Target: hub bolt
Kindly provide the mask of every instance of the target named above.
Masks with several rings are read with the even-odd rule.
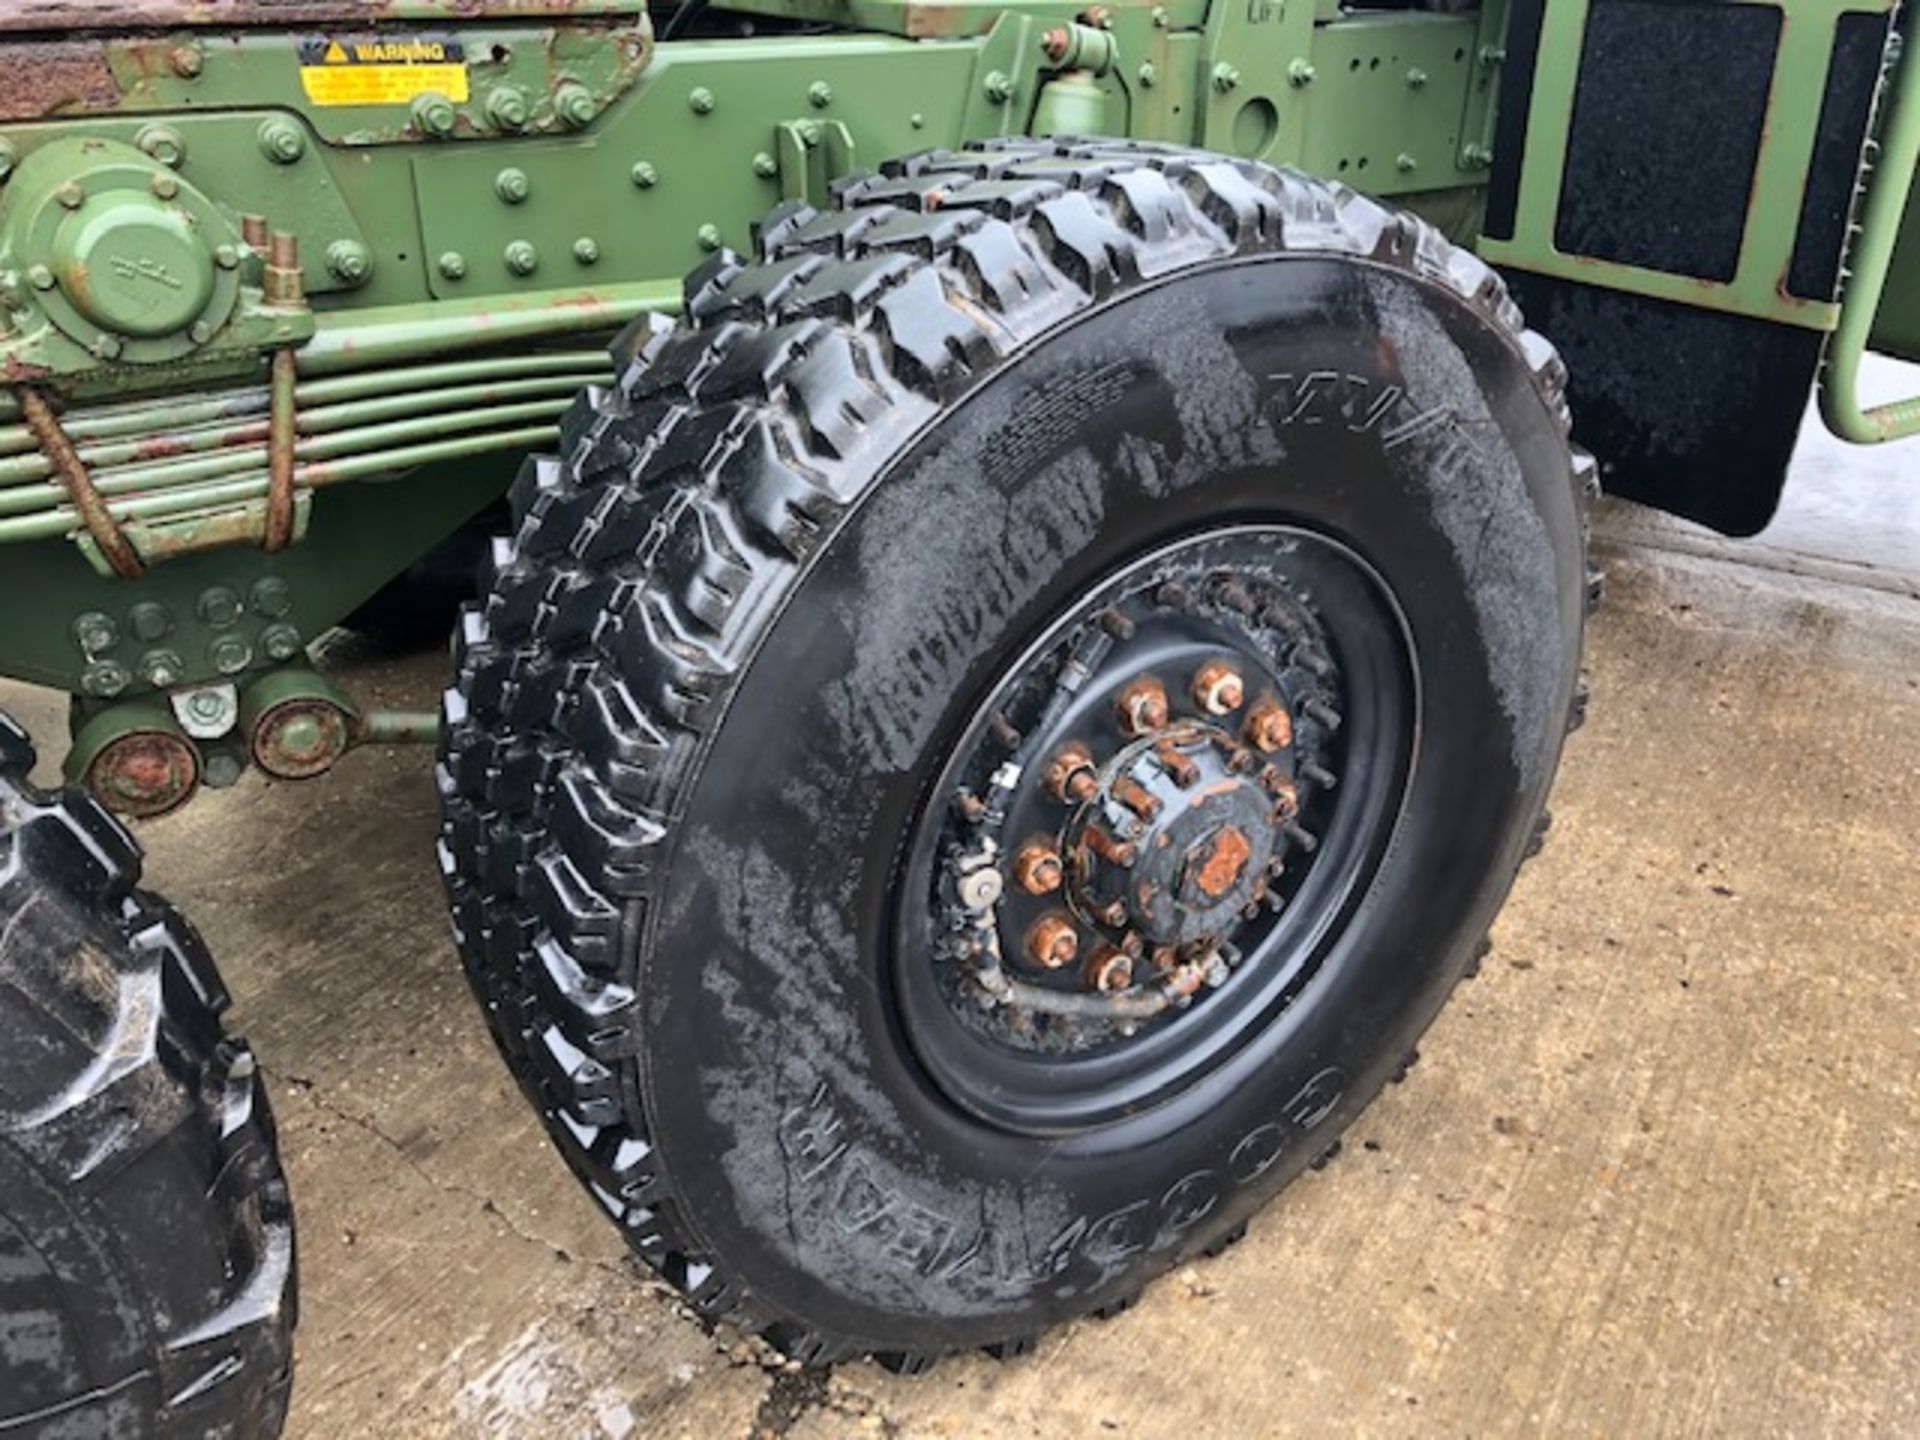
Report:
[[[1190,787],[1199,777],[1199,766],[1169,739],[1156,746],[1155,753],[1160,763],[1176,785],[1183,789]]]
[[[1152,821],[1160,812],[1162,803],[1142,786],[1129,777],[1122,776],[1113,783],[1113,794],[1118,800],[1136,815],[1145,820]]]
[[[1264,754],[1271,754],[1287,747],[1292,743],[1293,731],[1291,717],[1286,709],[1275,697],[1262,697],[1247,714],[1244,729],[1245,738],[1254,748]]]
[[[1027,935],[1027,952],[1035,963],[1046,969],[1057,969],[1072,963],[1078,954],[1079,937],[1071,919],[1064,912],[1056,911],[1044,915],[1033,924]]]
[[[1206,713],[1213,716],[1224,716],[1239,708],[1244,698],[1244,684],[1238,672],[1225,661],[1209,661],[1199,669],[1194,678],[1191,692],[1195,703]]]
[[[1046,764],[1042,777],[1045,788],[1056,799],[1066,803],[1084,801],[1092,797],[1098,788],[1091,753],[1080,742],[1069,742],[1060,748]]]
[[[1090,957],[1084,971],[1086,981],[1092,988],[1103,993],[1114,993],[1128,988],[1132,981],[1133,961],[1125,952],[1111,945],[1101,945]]]
[[[1117,840],[1105,831],[1096,826],[1089,826],[1085,833],[1086,843],[1101,859],[1120,867],[1130,867],[1137,862],[1137,849],[1132,843]]]
[[[1116,700],[1121,730],[1130,737],[1140,736],[1165,726],[1169,719],[1169,702],[1164,684],[1155,676],[1148,674],[1134,679],[1122,689]]]
[[[1023,845],[1014,857],[1013,870],[1017,882],[1028,894],[1039,895],[1053,892],[1059,888],[1063,879],[1063,868],[1060,855],[1050,842],[1035,840]]]

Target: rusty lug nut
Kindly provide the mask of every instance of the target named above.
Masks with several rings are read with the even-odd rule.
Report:
[[[1142,675],[1127,684],[1115,699],[1121,730],[1129,736],[1138,737],[1168,724],[1170,712],[1167,693],[1164,685],[1155,675]]]
[[[1171,580],[1162,583],[1156,589],[1154,597],[1158,604],[1167,608],[1182,609],[1188,608],[1192,602],[1192,591],[1183,583]]]
[[[1132,981],[1133,961],[1125,952],[1115,946],[1103,944],[1094,951],[1085,967],[1084,974],[1087,984],[1097,991],[1110,994],[1128,988]]]
[[[1006,749],[1013,750],[1018,748],[1023,738],[1020,731],[1010,722],[1004,713],[997,711],[989,719],[989,729],[996,742]]]
[[[1253,772],[1259,765],[1258,758],[1250,751],[1244,748],[1237,747],[1228,754],[1227,765],[1229,771],[1238,774],[1247,774]]]
[[[1127,905],[1124,899],[1114,901],[1098,913],[1098,918],[1110,928],[1120,929],[1128,923],[1130,916]]]
[[[1176,785],[1184,789],[1195,783],[1199,776],[1199,766],[1171,741],[1162,741],[1155,749],[1155,754],[1161,765]]]
[[[1262,784],[1274,798],[1273,813],[1275,820],[1284,822],[1293,819],[1299,811],[1299,801],[1297,789],[1289,779],[1274,772],[1270,778],[1263,773]]]
[[[1060,854],[1049,841],[1035,840],[1024,844],[1014,856],[1013,871],[1017,883],[1029,894],[1039,895],[1053,892],[1060,887],[1063,877],[1063,868]]]
[[[1301,707],[1303,713],[1329,731],[1337,731],[1342,723],[1342,715],[1316,696],[1305,700]]]
[[[1054,911],[1040,917],[1029,929],[1026,940],[1027,953],[1035,963],[1046,969],[1058,969],[1073,962],[1079,951],[1079,937],[1071,919],[1064,912]]]
[[[1239,708],[1244,698],[1244,685],[1238,672],[1225,662],[1216,660],[1205,663],[1195,675],[1191,689],[1193,700],[1205,713],[1214,716],[1224,716]]]
[[[1257,702],[1248,713],[1244,727],[1245,738],[1256,749],[1265,754],[1271,754],[1292,744],[1293,730],[1291,715],[1276,697],[1266,696]]]
[[[1048,761],[1043,771],[1043,785],[1054,798],[1063,802],[1083,801],[1089,799],[1097,789],[1091,753],[1080,742],[1067,742]]]
[[[1135,814],[1144,820],[1151,821],[1159,814],[1162,807],[1160,801],[1130,777],[1122,776],[1115,780],[1112,787],[1113,796]]]
[[[1151,963],[1156,971],[1166,974],[1174,970],[1178,963],[1178,950],[1172,946],[1161,946],[1154,949],[1151,956]]]
[[[1136,846],[1129,842],[1118,841],[1097,826],[1088,826],[1085,836],[1086,843],[1101,859],[1120,867],[1131,867],[1137,860]]]
[[[1135,622],[1117,608],[1110,607],[1100,613],[1098,619],[1102,627],[1109,635],[1118,640],[1124,641],[1132,638],[1136,629]]]

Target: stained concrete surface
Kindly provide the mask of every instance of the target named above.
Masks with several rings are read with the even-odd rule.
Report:
[[[1763,539],[1736,545],[1622,506],[1602,512],[1598,550],[1612,583],[1590,641],[1595,704],[1557,783],[1551,844],[1523,873],[1481,979],[1463,988],[1425,1042],[1421,1066],[1360,1120],[1337,1164],[1298,1183],[1227,1256],[1173,1274],[1119,1320],[1072,1325],[1011,1364],[966,1357],[912,1380],[860,1363],[802,1378],[738,1335],[707,1335],[639,1269],[551,1152],[494,1058],[454,965],[431,859],[435,805],[422,753],[359,754],[319,785],[244,784],[143,829],[153,880],[189,909],[210,938],[271,1080],[301,1225],[302,1314],[291,1436],[843,1436],[1641,1435],[1920,1434],[1920,865],[1920,456],[1848,451],[1816,437],[1803,449],[1787,511]],[[434,657],[376,664],[335,657],[378,703],[428,704],[443,674]],[[51,737],[58,716],[45,697],[5,690],[3,701]]]

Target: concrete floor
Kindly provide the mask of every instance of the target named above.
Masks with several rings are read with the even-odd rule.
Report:
[[[422,753],[359,754],[328,783],[271,787],[255,779],[145,829],[153,876],[207,931],[270,1076],[299,1213],[303,1296],[292,1436],[1008,1436],[1920,1434],[1920,749],[1920,478],[1915,449],[1855,453],[1814,438],[1802,454],[1789,508],[1763,541],[1736,545],[1621,507],[1601,517],[1611,596],[1591,634],[1594,704],[1555,791],[1553,840],[1522,877],[1481,980],[1464,987],[1423,1046],[1424,1063],[1360,1121],[1338,1163],[1294,1187],[1226,1257],[1179,1272],[1118,1321],[1072,1326],[1012,1364],[964,1358],[910,1381],[861,1363],[802,1378],[738,1335],[709,1336],[640,1271],[549,1150],[493,1055],[454,965],[431,860],[435,805]],[[387,703],[428,704],[442,675],[429,658],[356,667],[355,683]],[[0,697],[51,736],[54,708],[16,690]]]

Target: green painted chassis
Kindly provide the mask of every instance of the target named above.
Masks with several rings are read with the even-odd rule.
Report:
[[[216,543],[183,543],[136,581],[113,577],[68,511],[18,508],[0,488],[0,673],[85,696],[82,709],[135,706],[157,688],[232,679],[243,688],[305,659],[299,649],[500,493],[525,452],[547,442],[573,383],[597,372],[592,350],[631,316],[678,306],[680,277],[723,245],[745,246],[753,223],[782,199],[819,198],[838,175],[926,147],[1069,127],[1191,144],[1304,168],[1396,200],[1474,243],[1491,152],[1507,0],[1462,13],[1339,9],[1326,0],[1118,0],[1092,16],[1082,0],[1035,0],[1015,6],[916,0],[752,0],[740,7],[790,31],[747,39],[656,40],[644,14],[616,0],[488,19],[444,0],[390,0],[384,30],[455,33],[465,42],[473,91],[438,138],[409,106],[319,107],[306,100],[293,36],[327,28],[178,28],[100,37],[111,92],[51,117],[0,123],[0,162],[13,169],[46,145],[115,141],[158,155],[230,215],[257,214],[299,239],[306,304],[295,354],[303,404],[374,407],[382,387],[449,365],[494,386],[545,359],[546,388],[528,379],[509,404],[479,385],[490,428],[454,411],[382,431],[347,413],[363,448],[302,439],[302,538],[276,555],[205,518],[255,513],[267,486],[263,459],[240,473],[215,467],[190,518]],[[1722,293],[1686,299],[1830,331],[1841,307],[1787,300],[1778,279],[1815,121],[1826,50],[1810,41],[1785,54],[1740,272]],[[149,405],[158,413],[265,383],[259,346],[220,347],[166,366],[115,365],[55,337],[31,351],[34,379],[64,399],[70,424]],[[1553,200],[1577,46],[1548,37],[1527,139],[1518,232],[1492,258],[1552,273],[1559,262],[1538,229]],[[136,465],[108,501],[128,524],[168,522]],[[1091,15],[1105,32],[1082,69],[1060,61],[1045,36]],[[1888,0],[1790,0],[1789,12],[1826,37],[1842,10],[1886,7]],[[1673,278],[1581,263],[1581,278],[1664,295]],[[1920,351],[1920,316],[1891,305],[1890,349]],[[489,104],[504,89],[529,100],[527,119],[508,128]],[[19,418],[0,400],[0,454],[21,448]],[[0,334],[17,378],[26,337]],[[1558,27],[1586,0],[1552,7]]]

